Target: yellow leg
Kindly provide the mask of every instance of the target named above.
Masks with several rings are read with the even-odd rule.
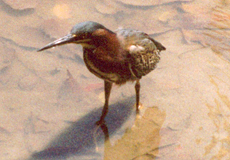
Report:
[[[104,122],[104,118],[106,117],[108,111],[109,101],[110,94],[112,87],[112,83],[107,81],[104,81],[104,85],[105,97],[105,102],[102,112],[102,114],[99,121],[98,120],[97,124],[100,124]]]
[[[140,102],[139,103],[140,99],[140,84],[139,80],[137,80],[135,85],[136,97],[136,109],[137,113],[139,110],[139,106]]]

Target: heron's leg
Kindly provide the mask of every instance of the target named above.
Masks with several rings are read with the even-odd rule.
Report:
[[[98,120],[97,124],[100,124],[104,122],[104,118],[106,117],[108,110],[109,100],[110,94],[112,87],[112,83],[104,80],[104,85],[105,97],[105,101],[104,106],[102,112],[102,114],[99,121]]]
[[[135,86],[136,96],[136,109],[137,113],[139,111],[139,107],[140,101],[139,103],[140,99],[140,85],[139,78],[136,82]]]

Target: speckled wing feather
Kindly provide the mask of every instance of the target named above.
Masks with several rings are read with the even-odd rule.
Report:
[[[156,65],[159,61],[160,59],[159,54],[161,50],[165,50],[165,47],[158,42],[149,37],[147,34],[139,31],[134,30],[120,29],[121,30],[117,30],[117,34],[122,43],[129,54],[129,64],[130,70],[133,76],[137,78],[140,78],[155,69]]]

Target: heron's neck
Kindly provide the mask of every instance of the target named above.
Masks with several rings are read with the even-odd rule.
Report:
[[[118,38],[117,40],[117,35],[111,31],[107,30],[104,30],[104,31],[91,39],[91,41],[87,41],[86,43],[82,43],[83,48],[90,49],[94,49],[100,47],[101,49],[101,47],[109,51],[114,51],[120,47],[120,44]]]

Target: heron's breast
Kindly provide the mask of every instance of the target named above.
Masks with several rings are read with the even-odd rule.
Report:
[[[119,75],[115,73],[102,71],[99,66],[98,68],[98,65],[100,64],[94,64],[98,62],[97,61],[91,57],[90,58],[90,53],[86,52],[84,52],[84,61],[87,67],[91,73],[92,73],[98,77],[102,79],[107,80],[111,82],[115,82],[115,84],[118,80],[119,82]]]

